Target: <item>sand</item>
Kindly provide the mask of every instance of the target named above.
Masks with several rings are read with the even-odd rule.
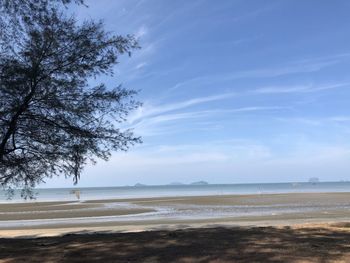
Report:
[[[176,229],[186,227],[201,227],[210,225],[231,226],[275,226],[313,223],[346,222],[350,220],[350,193],[299,193],[295,194],[234,195],[210,196],[178,197],[144,198],[104,200],[95,200],[79,202],[35,202],[8,204],[0,204],[0,237],[14,237],[25,234],[38,236],[57,235],[74,231],[101,231],[110,230],[118,232],[124,232],[160,229]],[[238,207],[242,212],[253,207],[257,213],[237,213],[236,210],[225,212],[232,207]],[[158,209],[165,209],[171,211],[161,214],[157,214]],[[276,207],[278,208],[277,212],[268,212]]]
[[[0,262],[219,262],[350,262],[350,222],[350,197],[350,193],[304,193],[295,194],[233,195],[220,196],[174,197],[97,200],[78,202],[53,202],[10,204],[0,204]],[[236,206],[239,211],[253,208],[263,213],[239,214],[221,212]],[[282,213],[265,213],[276,208]],[[156,214],[164,208],[168,209],[165,214]]]
[[[13,239],[15,238],[0,239],[0,262],[8,263],[17,262],[146,262],[261,262],[350,262],[350,229],[345,225],[326,225],[306,225],[279,227],[225,227],[186,229],[171,231],[148,231],[129,233],[84,233],[42,238]]]

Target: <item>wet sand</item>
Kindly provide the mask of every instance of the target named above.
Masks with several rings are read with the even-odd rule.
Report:
[[[57,235],[79,231],[104,231],[127,232],[133,231],[188,228],[194,227],[221,226],[276,226],[312,223],[346,222],[350,220],[350,193],[297,193],[291,194],[239,195],[146,198],[99,200],[94,200],[79,202],[49,202],[0,204],[0,237],[31,236],[38,236]]]

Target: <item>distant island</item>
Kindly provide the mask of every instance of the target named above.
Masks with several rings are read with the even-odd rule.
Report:
[[[209,185],[209,183],[205,181],[197,181],[199,182],[194,182],[189,185]]]

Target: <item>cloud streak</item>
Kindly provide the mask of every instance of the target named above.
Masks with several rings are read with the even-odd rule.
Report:
[[[252,112],[273,111],[288,110],[291,108],[285,107],[271,106],[267,107],[257,106],[252,106],[250,107],[244,107],[229,109],[216,109],[197,111],[183,112],[179,113],[167,114],[163,114],[155,116],[146,117],[141,120],[133,126],[137,132],[144,136],[151,136],[163,134],[176,133],[180,131],[192,130],[195,125],[193,122],[193,120],[198,119],[204,119],[210,122],[215,116],[215,119],[220,119],[228,115]],[[192,121],[192,122],[186,125],[180,123],[186,121]]]
[[[237,94],[233,93],[226,93],[222,94],[202,97],[193,98],[188,100],[172,103],[154,106],[150,103],[146,103],[141,107],[128,119],[131,125],[144,118],[155,115],[157,115],[172,111],[179,110],[205,103],[210,102],[228,99],[233,97]]]
[[[344,87],[349,87],[350,83],[340,83],[336,84],[324,85],[317,86],[319,85],[311,85],[291,86],[279,86],[265,87],[253,90],[251,93],[260,94],[273,94],[294,93],[309,93],[328,90]]]
[[[301,60],[296,61],[283,66],[269,68],[240,71],[229,73],[217,75],[207,76],[201,76],[186,80],[187,81],[180,82],[173,86],[169,91],[174,91],[183,87],[188,86],[192,87],[197,85],[210,84],[226,81],[230,81],[239,79],[254,78],[271,78],[294,74],[299,74],[306,73],[317,72],[325,68],[336,64],[341,62],[345,59],[350,57],[350,53],[346,53],[342,54],[339,54],[332,56],[325,57],[313,59]]]

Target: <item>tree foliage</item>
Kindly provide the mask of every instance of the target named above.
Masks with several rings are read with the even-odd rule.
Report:
[[[74,3],[82,5],[84,4],[84,0],[0,0],[0,40],[1,48],[7,47],[12,45],[16,45],[16,40],[22,37],[23,31],[23,22],[28,23],[35,23],[36,19],[41,16],[46,15],[48,10],[58,9],[63,6],[67,8],[70,3]]]
[[[78,24],[74,18],[65,16],[61,9],[50,0],[13,0],[1,2],[0,8],[2,16],[0,42],[1,46],[0,61],[0,184],[6,188],[21,187],[26,195],[31,188],[48,177],[63,175],[67,177],[72,176],[77,183],[84,165],[89,161],[94,162],[97,157],[107,160],[113,150],[127,150],[130,145],[140,142],[140,138],[134,136],[131,130],[121,130],[117,125],[124,121],[128,113],[140,104],[134,100],[135,91],[125,89],[119,86],[107,88],[104,84],[89,86],[89,80],[105,74],[112,74],[114,66],[122,54],[130,54],[133,49],[138,48],[137,41],[131,36],[111,35],[105,31],[101,22],[88,21]],[[8,38],[11,32],[15,32],[21,37]],[[67,4],[72,0],[57,0],[56,2]],[[14,2],[27,3],[17,8]],[[15,20],[17,24],[10,22]]]

